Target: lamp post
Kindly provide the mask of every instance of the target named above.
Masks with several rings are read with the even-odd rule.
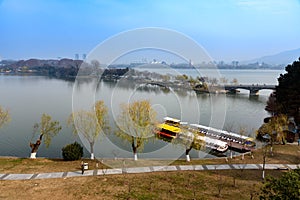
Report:
[[[233,158],[232,149],[232,139],[230,139],[230,158],[232,159]]]
[[[268,142],[264,142],[263,149],[263,159],[262,174],[262,178],[264,181],[265,177],[265,166],[266,162],[267,150]],[[263,137],[266,141],[270,141],[270,137],[271,138],[269,134],[264,135]]]

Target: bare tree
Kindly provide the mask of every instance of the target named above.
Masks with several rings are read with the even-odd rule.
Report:
[[[217,178],[218,176],[217,185],[217,193],[218,191],[217,196],[218,197],[220,198],[222,196],[221,193],[224,188],[224,180],[222,180],[222,177],[218,170],[217,170],[215,166],[215,171]]]
[[[212,86],[214,86],[218,84],[218,79],[216,78],[210,78],[209,81],[210,82]]]
[[[52,138],[58,134],[62,128],[59,124],[59,122],[57,121],[53,121],[51,116],[46,114],[43,114],[40,122],[35,124],[34,127],[35,133],[38,132],[40,133],[39,137],[36,142],[37,143],[31,143],[30,141],[31,152],[31,156],[29,157],[34,159],[36,158],[36,154],[40,145],[42,142],[42,141],[44,137],[44,142],[47,148],[51,144]]]
[[[203,147],[205,147],[205,142],[203,141],[204,142],[197,140],[196,139],[197,135],[198,134],[193,131],[188,131],[186,127],[183,127],[181,130],[180,137],[173,140],[172,139],[172,143],[175,145],[179,145],[184,147],[185,148],[186,162],[190,162],[190,156],[189,154],[190,152],[193,148],[199,150]]]
[[[231,82],[231,84],[236,85],[238,85],[238,81],[235,77]]]
[[[232,132],[234,127],[234,122],[230,123],[227,123],[224,128],[227,132]],[[232,139],[230,139],[230,143],[229,147],[230,151],[230,159],[234,158],[233,157],[232,146],[232,141],[233,143]]]
[[[103,101],[97,101],[94,107],[94,111],[92,110],[83,110],[75,112],[73,112],[70,116],[68,120],[68,125],[72,125],[73,133],[76,134],[82,134],[87,141],[89,142],[90,146],[91,159],[94,159],[94,145],[101,132],[103,133],[109,130],[108,123],[107,115],[108,111],[107,112],[107,107],[105,106]]]
[[[92,67],[95,69],[99,68],[100,66],[100,62],[97,60],[92,60],[91,63]]]
[[[10,117],[9,111],[5,109],[0,106],[0,128],[6,124],[9,123],[11,118]]]
[[[160,78],[165,82],[171,81],[169,80],[171,79],[170,75],[160,75]]]
[[[93,71],[93,73],[97,74],[97,73],[100,68],[100,62],[97,60],[93,60],[92,59],[91,64]]]
[[[223,84],[227,84],[228,83],[228,79],[224,78],[226,77],[221,77],[220,79],[220,83]]]

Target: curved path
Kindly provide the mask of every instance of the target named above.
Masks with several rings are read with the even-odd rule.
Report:
[[[165,171],[183,171],[192,170],[196,171],[201,170],[224,170],[237,169],[235,170],[242,169],[250,169],[255,170],[262,169],[262,164],[224,164],[220,165],[190,165],[168,166],[158,166],[144,167],[126,168],[104,169],[86,170],[82,175],[81,171],[67,172],[40,173],[38,174],[0,174],[0,180],[26,180],[39,179],[62,178],[71,177],[88,176],[107,175],[116,174],[120,174],[129,173],[127,174],[136,173],[162,172]],[[264,169],[275,170],[286,170],[300,168],[300,164],[296,165],[297,164],[266,164]]]

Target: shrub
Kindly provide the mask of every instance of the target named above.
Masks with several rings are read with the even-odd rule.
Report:
[[[300,198],[300,168],[296,169],[285,173],[282,177],[278,178],[269,177],[264,184],[261,189],[260,199],[265,200],[299,200]]]
[[[64,160],[70,161],[79,160],[83,155],[83,148],[79,143],[75,142],[73,144],[69,144],[62,148],[62,155]]]

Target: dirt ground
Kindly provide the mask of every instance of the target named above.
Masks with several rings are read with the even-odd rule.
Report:
[[[225,170],[223,171],[196,171],[174,172],[166,172],[139,174],[131,174],[87,177],[56,179],[27,180],[17,181],[0,181],[0,189],[1,187],[0,199],[20,199],[24,200],[39,199],[78,199],[252,199],[258,199],[259,189],[262,183],[261,178],[261,171],[257,170]],[[266,174],[273,176],[280,176],[283,171],[267,171]]]
[[[172,199],[258,199],[261,185],[262,185],[261,170],[228,170],[165,172],[138,174],[106,175],[100,176],[52,179],[10,181],[4,180],[0,181],[0,199],[67,199]],[[0,173],[32,173],[53,172],[76,171],[80,170],[80,166],[81,160],[77,161],[64,161],[57,159],[46,159],[40,158],[35,160],[22,158],[0,158]],[[274,156],[268,154],[266,163],[281,163],[300,164],[300,147],[296,145],[278,145],[274,147]],[[209,164],[240,163],[262,163],[262,153],[260,149],[252,153],[254,157],[246,154],[243,160],[241,156],[226,160],[224,158],[197,160],[193,160],[188,163],[182,160],[175,161],[172,165],[191,164]],[[84,160],[84,162],[88,162],[90,169],[99,169],[108,167],[98,161]],[[278,177],[285,172],[278,170],[266,171],[266,175]],[[126,167],[136,166],[136,162],[130,160],[126,160]],[[138,163],[145,165],[150,164],[142,160]],[[124,161],[120,160],[114,164],[124,163]]]
[[[191,158],[191,162],[187,162],[184,160],[178,160],[173,162],[158,160],[160,161],[150,160],[142,160],[134,161],[130,159],[106,160],[103,165],[100,160],[93,160],[85,159],[82,161],[89,163],[89,168],[92,169],[115,168],[129,167],[148,166],[154,166],[171,164],[172,165],[186,165],[209,164],[244,164],[263,163],[262,149],[253,152],[251,157],[251,154],[246,154],[242,160],[242,156],[235,157],[232,159],[227,158],[203,159],[198,159],[198,160]],[[77,161],[64,161],[60,159],[54,159],[40,158],[36,159],[20,158],[0,158],[0,173],[6,174],[7,173],[32,173],[55,172],[77,171],[81,169],[81,160]],[[285,164],[300,164],[300,146],[290,144],[288,145],[278,145],[274,146],[273,156],[268,152],[267,155],[266,163],[274,164],[278,163]]]

